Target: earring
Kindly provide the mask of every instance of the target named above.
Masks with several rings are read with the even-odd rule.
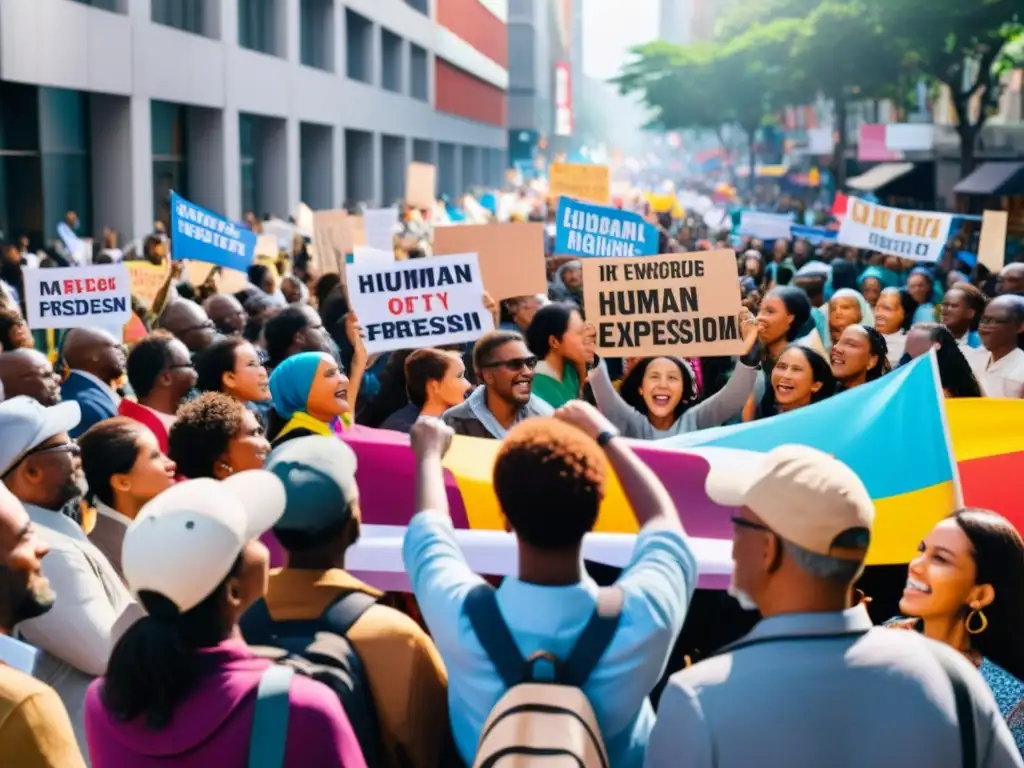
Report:
[[[974,635],[980,634],[986,630],[988,625],[988,621],[982,609],[978,608],[973,608],[965,619],[965,629],[969,634]],[[976,627],[972,627],[972,622],[975,616],[980,620],[980,626]]]
[[[229,464],[221,462],[221,466],[223,469],[228,475],[233,474],[233,469]]]

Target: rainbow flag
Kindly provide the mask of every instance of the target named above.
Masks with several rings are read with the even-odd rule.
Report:
[[[761,421],[701,431],[660,442],[678,449],[700,446],[739,449],[763,453],[780,444],[793,443],[804,444],[832,454],[852,468],[861,478],[875,503],[876,518],[868,564],[904,564],[912,558],[918,544],[936,522],[961,505],[962,497],[945,411],[945,405],[934,355],[930,354],[878,380],[811,406]]]
[[[1020,488],[1020,473],[1024,466],[1024,400],[1008,399],[971,398],[947,401],[946,408],[953,447],[953,453],[958,466],[965,506],[980,507],[994,510],[1008,518],[1020,531],[1024,532],[1024,496]]]
[[[869,564],[905,564],[932,525],[961,504],[957,468],[953,461],[936,364],[930,355],[879,380],[811,407],[762,421],[703,431],[659,442],[631,442],[638,456],[658,475],[676,502],[684,527],[693,538],[702,570],[702,586],[723,586],[731,567],[729,552],[732,510],[718,506],[708,498],[703,485],[712,466],[754,467],[763,453],[782,443],[803,443],[834,454],[858,472],[875,501],[878,514]],[[401,572],[401,533],[414,511],[415,464],[405,434],[356,428],[344,436],[356,452],[365,537],[352,553],[351,567],[374,572]],[[501,442],[456,436],[443,464],[450,510],[466,554],[484,573],[514,573],[514,548],[491,484],[492,469]],[[622,565],[627,561],[638,524],[617,480],[612,476],[593,536],[584,545],[585,555],[609,564]]]

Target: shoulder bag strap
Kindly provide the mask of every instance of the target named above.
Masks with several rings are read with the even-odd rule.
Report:
[[[322,615],[322,620],[324,628],[333,633],[344,637],[359,618],[377,602],[376,598],[361,591],[353,591],[337,599]]]
[[[499,673],[506,688],[510,688],[522,682],[526,663],[502,615],[498,605],[495,591],[489,584],[480,584],[471,589],[464,602],[463,609],[479,642]]]
[[[291,667],[272,663],[262,675],[258,687],[249,747],[248,768],[284,768],[290,706],[289,699],[289,690],[294,671]]]
[[[956,713],[958,724],[963,768],[977,768],[977,743],[972,698],[968,684],[957,665],[946,655],[932,649],[932,653],[942,667],[950,682],[954,693]]]
[[[565,664],[565,684],[582,687],[593,671],[610,644],[620,623],[625,595],[623,591],[617,587],[599,589],[598,603],[590,619],[578,639]]]

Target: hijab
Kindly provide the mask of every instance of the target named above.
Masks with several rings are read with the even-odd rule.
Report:
[[[878,280],[882,290],[887,288],[899,286],[899,277],[897,273],[879,266],[868,266],[860,275],[857,279],[857,283],[856,287],[860,289],[866,279],[873,278]]]
[[[851,298],[857,301],[860,308],[861,314],[860,324],[873,328],[874,326],[874,318],[873,311],[870,305],[860,292],[854,289],[845,288],[838,291],[833,294],[832,298]]]
[[[326,353],[316,352],[305,352],[288,357],[275,368],[270,377],[269,384],[274,408],[281,417],[288,421],[296,412],[305,412],[310,391],[318,369]]]

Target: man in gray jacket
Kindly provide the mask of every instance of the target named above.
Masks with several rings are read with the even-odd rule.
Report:
[[[733,508],[733,594],[744,607],[759,609],[764,617],[749,634],[711,658],[675,674],[663,694],[645,760],[646,768],[833,768],[926,766],[930,768],[1016,768],[1024,764],[990,691],[974,666],[955,650],[910,632],[873,626],[864,605],[849,607],[853,584],[862,570],[874,517],[873,504],[862,482],[848,467],[831,456],[803,446],[787,445],[773,449],[753,476],[708,475],[707,493],[716,503]],[[962,738],[973,735],[975,756],[970,762],[962,758]]]

